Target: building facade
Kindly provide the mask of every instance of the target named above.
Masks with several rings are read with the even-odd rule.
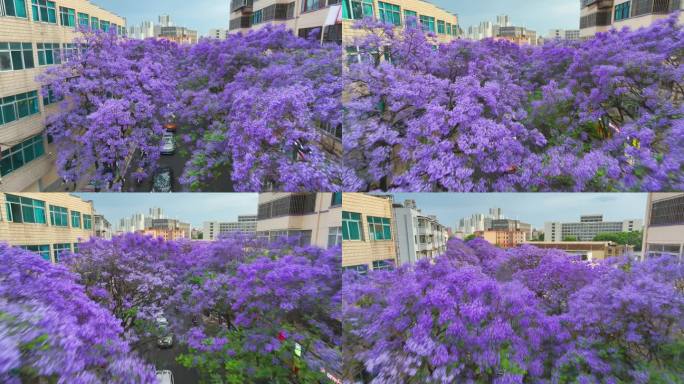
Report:
[[[229,30],[227,29],[219,29],[214,28],[210,29],[207,36],[211,38],[217,39],[220,40],[224,40],[226,39],[229,32]]]
[[[168,236],[169,241],[181,238],[190,239],[191,237],[191,224],[183,222],[177,219],[162,218],[160,219],[152,219],[150,227],[145,228],[145,231],[155,231],[159,232],[159,236]],[[167,235],[163,235],[166,231]]]
[[[197,43],[198,39],[198,35],[197,31],[184,27],[178,26],[161,26],[158,34],[156,37],[167,40],[175,42],[179,44],[193,44]]]
[[[580,30],[571,30],[557,29],[553,29],[549,31],[547,38],[551,40],[555,40],[555,39],[575,41],[580,40]]]
[[[502,248],[512,248],[522,244],[529,240],[529,232],[519,230],[500,229],[496,230],[487,230],[482,233],[482,238],[492,244]]]
[[[93,217],[93,224],[94,236],[103,239],[110,240],[112,236],[112,227],[110,223],[104,216],[96,213]]]
[[[545,235],[544,240],[554,242],[560,242],[570,237],[573,237],[580,241],[592,241],[599,233],[611,233],[641,231],[643,228],[643,220],[639,219],[607,222],[609,221],[603,221],[603,215],[585,215],[580,217],[580,222],[569,223],[553,222],[546,222],[544,230]]]
[[[645,257],[655,257],[663,255],[672,255],[677,256],[681,259],[684,258],[684,193],[651,193],[648,197],[646,213],[642,255]]]
[[[315,30],[319,30],[319,34],[313,37],[320,39],[320,31],[323,30],[323,41],[342,43],[342,27],[341,23],[325,26],[324,25],[332,6],[340,5],[341,0],[233,0],[230,9],[229,33],[245,32],[251,29],[260,28],[270,23],[275,24],[283,24],[294,33],[301,37],[307,37]]]
[[[529,242],[527,243],[539,248],[548,249],[558,249],[570,254],[579,255],[583,261],[597,261],[612,257],[628,256],[632,254],[633,250],[633,246],[620,245],[613,242],[591,241],[581,241],[577,242],[573,241],[553,242],[546,241],[542,242]]]
[[[593,36],[597,33],[607,31],[612,28],[619,29],[626,27],[636,29],[650,25],[656,20],[668,17],[670,13],[683,9],[684,1],[679,0],[580,0],[580,37],[585,38]],[[680,22],[684,22],[684,13],[680,13]]]
[[[393,202],[391,196],[379,196],[360,193],[345,193],[342,214],[342,243],[343,255],[342,262],[343,268],[364,274],[371,270],[391,269],[398,264],[395,225],[395,219],[393,213]]]
[[[223,235],[236,233],[251,234],[256,234],[258,217],[257,215],[239,215],[237,222],[228,222],[208,221],[203,223],[203,239],[213,241],[217,239]]]
[[[64,54],[74,49],[73,41],[79,34],[77,28],[84,26],[106,30],[115,30],[120,34],[125,34],[125,19],[101,8],[86,0],[33,1],[29,0],[2,0],[0,8],[0,92],[0,185],[0,191],[20,191],[35,192],[49,190],[60,184],[55,165],[55,149],[48,141],[45,132],[46,116],[55,111],[58,106],[48,97],[43,97],[36,77],[51,65],[56,65],[67,59]]]
[[[74,252],[78,250],[78,244],[89,240],[94,234],[93,221],[94,211],[92,202],[66,193],[0,193],[0,241],[38,253],[45,259],[54,263],[59,262],[61,253],[65,251]]]
[[[331,248],[342,243],[342,193],[328,193],[259,193],[259,199],[257,229],[257,236],[271,240],[286,236],[299,236],[301,243],[306,245],[310,244],[323,248]]]
[[[421,259],[433,259],[446,253],[446,247],[449,235],[445,226],[439,223],[435,216],[424,215],[416,206],[415,201],[411,200],[407,200],[404,204],[393,204],[393,211],[396,235],[397,258],[400,265],[407,264],[412,264]]]

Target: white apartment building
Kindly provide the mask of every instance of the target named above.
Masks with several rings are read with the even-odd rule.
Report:
[[[503,220],[505,217],[501,208],[490,208],[488,214],[483,214],[477,213],[465,218],[460,219],[456,226],[456,232],[462,233],[466,236],[477,232],[481,232],[491,228],[492,222],[494,220]]]
[[[203,239],[213,241],[219,238],[223,235],[228,234],[240,233],[247,234],[256,234],[257,230],[257,223],[258,215],[239,215],[237,222],[229,222],[209,221],[203,222]]]
[[[35,80],[47,67],[59,64],[68,58],[63,55],[74,48],[73,41],[79,34],[77,28],[85,26],[107,31],[114,30],[119,34],[125,34],[125,19],[101,8],[87,0],[0,0],[0,191],[23,191],[32,192],[50,190],[60,185],[55,165],[55,149],[45,134],[46,116],[59,108],[55,100],[41,95],[40,84]]]
[[[580,34],[582,38],[592,37],[599,32],[605,32],[612,28],[619,29],[626,27],[636,29],[650,25],[655,21],[669,16],[673,12],[684,9],[684,1],[680,0],[580,0],[581,11],[580,16]],[[679,16],[680,22],[684,23],[684,11]]]
[[[643,245],[643,253],[644,257],[656,257],[662,255],[674,255],[684,259],[684,193],[650,193],[648,197],[645,222],[646,226],[644,230]]]
[[[446,249],[448,238],[447,228],[443,225],[439,223],[436,217],[423,214],[420,209],[416,208],[415,200],[408,200],[403,204],[393,204],[398,259],[399,265],[408,264],[413,264],[422,259],[433,259],[446,253]]]
[[[639,219],[616,221],[603,221],[603,215],[598,214],[594,215],[582,215],[579,222],[564,223],[560,222],[546,222],[544,227],[545,241],[560,242],[569,237],[573,237],[580,241],[592,241],[599,233],[611,233],[639,231],[643,229],[643,220]]]
[[[110,240],[112,236],[112,228],[110,223],[104,216],[96,213],[93,217],[93,224],[94,236],[103,239]]]
[[[580,29],[573,30],[559,29],[553,29],[548,32],[547,39],[553,40],[557,39],[564,40],[575,41],[580,40]]]
[[[322,193],[259,193],[259,199],[257,229],[257,236],[273,240],[285,236],[299,236],[301,244],[309,244],[324,248],[329,248],[342,243],[342,193],[320,192]]]

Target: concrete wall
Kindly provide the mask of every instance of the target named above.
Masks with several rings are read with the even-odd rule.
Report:
[[[372,270],[372,262],[382,260],[392,260],[397,263],[396,237],[395,222],[393,215],[392,203],[390,199],[361,193],[345,193],[343,200],[343,211],[348,212],[361,213],[361,226],[363,234],[363,238],[359,241],[343,240],[343,258],[342,262],[343,266],[368,265]],[[390,218],[391,223],[393,230],[393,239],[386,241],[378,241],[370,240],[367,218],[369,216],[385,218]]]

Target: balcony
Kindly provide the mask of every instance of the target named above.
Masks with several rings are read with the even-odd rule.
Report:
[[[234,19],[230,20],[229,30],[233,30],[246,28],[250,28],[252,24],[252,17],[250,16],[241,16]]]
[[[231,8],[231,12],[235,12],[239,11],[246,12],[251,12],[253,5],[253,0],[233,0],[232,6]]]

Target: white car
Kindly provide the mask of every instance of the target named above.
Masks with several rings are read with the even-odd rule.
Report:
[[[174,384],[174,380],[172,372],[169,370],[158,370],[156,373],[158,381],[161,384]]]
[[[171,348],[173,345],[173,335],[169,329],[169,325],[167,319],[163,317],[160,317],[156,319],[157,326],[160,332],[160,334],[157,340],[157,346],[160,348]]]
[[[173,134],[169,132],[165,132],[162,137],[162,146],[161,153],[165,155],[172,155],[175,151],[175,139]]]

